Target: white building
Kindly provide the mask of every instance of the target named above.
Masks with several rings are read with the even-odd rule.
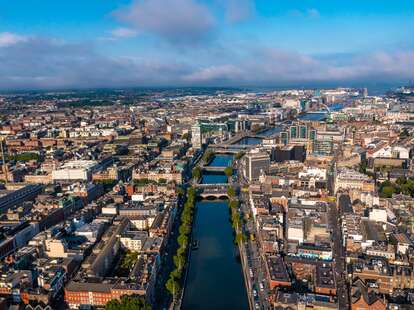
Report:
[[[196,149],[197,149],[201,148],[202,144],[202,137],[201,126],[198,124],[194,124],[191,129],[192,139],[192,147]]]
[[[148,236],[147,232],[143,231],[130,231],[121,235],[119,239],[122,245],[127,249],[134,252],[139,252],[142,248],[143,245],[148,237]]]
[[[268,172],[270,167],[270,157],[268,153],[260,151],[259,149],[254,149],[248,153],[245,157],[245,161],[244,163],[245,167],[244,172],[244,176],[250,181],[258,180],[261,175]]]
[[[375,208],[369,211],[369,220],[372,221],[386,223],[387,221],[387,213],[386,209],[383,209]]]
[[[64,164],[59,168],[52,171],[52,181],[76,181],[78,180],[87,181],[91,180],[92,173],[97,169],[98,165],[98,161],[88,160],[77,160],[73,161],[69,161]]]
[[[408,159],[409,157],[409,149],[406,148],[401,146],[387,146],[385,147],[380,149],[372,154],[373,159],[374,158],[389,158]]]

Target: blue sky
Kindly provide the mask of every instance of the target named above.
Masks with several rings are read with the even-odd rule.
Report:
[[[345,1],[297,0],[77,0],[66,1],[45,0],[0,0],[0,88],[46,88],[152,86],[262,86],[305,85],[329,83],[346,84],[390,83],[405,83],[414,77],[414,1],[402,0],[349,0]]]

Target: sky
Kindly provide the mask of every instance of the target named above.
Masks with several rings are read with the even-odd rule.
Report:
[[[63,89],[68,88],[194,86],[272,87],[318,85],[368,86],[378,84],[407,84],[414,76],[414,1],[402,0],[179,0],[0,0],[0,89]]]

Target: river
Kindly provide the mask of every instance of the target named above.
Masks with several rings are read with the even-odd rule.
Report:
[[[235,142],[234,144],[243,145],[258,145],[262,143],[262,139],[261,138],[253,137],[245,137],[241,139],[240,140]]]
[[[238,259],[238,250],[233,241],[233,230],[229,221],[228,200],[215,200],[213,201],[203,200],[196,202],[196,215],[193,230],[193,238],[199,241],[199,248],[192,252],[189,272],[182,307],[185,310],[219,310],[236,309],[244,310],[249,308],[240,261]],[[217,155],[210,164],[210,166],[222,167],[231,165],[233,157],[224,155]],[[223,176],[228,181],[223,173],[203,174],[203,183],[223,183]]]

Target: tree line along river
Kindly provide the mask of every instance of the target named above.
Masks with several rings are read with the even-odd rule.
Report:
[[[249,308],[241,266],[238,256],[238,250],[233,241],[233,230],[229,221],[228,200],[201,200],[196,203],[196,215],[193,228],[193,238],[199,242],[199,249],[192,251],[189,270],[183,302],[182,309],[187,310],[237,309],[244,310]],[[206,184],[223,183],[227,182],[227,177],[222,173],[213,173],[203,174],[202,182]],[[233,157],[226,155],[217,155],[208,166],[215,167],[223,167],[232,165]]]

